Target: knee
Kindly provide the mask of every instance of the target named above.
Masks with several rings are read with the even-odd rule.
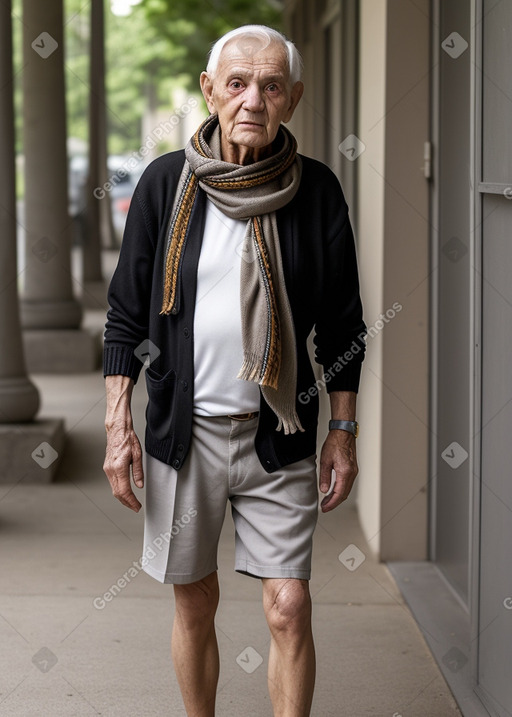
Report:
[[[187,629],[203,626],[212,623],[215,615],[219,600],[219,587],[216,573],[213,573],[202,580],[193,583],[182,585],[175,585],[174,590],[177,615]]]
[[[264,607],[267,621],[272,632],[301,633],[309,629],[311,618],[311,600],[308,581],[296,579],[289,579],[267,586],[264,595]]]

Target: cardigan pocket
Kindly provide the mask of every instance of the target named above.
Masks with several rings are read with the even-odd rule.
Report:
[[[170,428],[171,428],[175,397],[176,375],[174,369],[170,369],[163,377],[149,367],[145,371],[147,391],[149,400],[146,410],[146,417],[147,427],[152,435],[159,440],[165,440],[170,438]]]

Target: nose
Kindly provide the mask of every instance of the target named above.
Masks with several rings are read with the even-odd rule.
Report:
[[[244,95],[244,100],[243,105],[246,110],[252,112],[261,112],[265,107],[262,90],[260,88],[256,83],[252,83],[247,86]]]

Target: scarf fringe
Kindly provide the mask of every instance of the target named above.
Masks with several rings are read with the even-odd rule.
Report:
[[[244,357],[242,365],[237,376],[237,379],[256,382],[260,385],[269,387],[277,391],[278,387],[278,380],[279,376],[278,371],[269,372],[268,369],[262,377],[261,375],[261,367],[260,362],[257,356],[253,355]]]
[[[293,408],[281,412],[276,430],[283,430],[285,435],[293,434],[297,432],[297,430],[301,432],[305,432],[305,430],[302,426],[296,410]]]

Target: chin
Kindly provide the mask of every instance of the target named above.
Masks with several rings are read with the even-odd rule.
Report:
[[[236,134],[236,136],[232,136],[231,141],[236,145],[254,148],[259,148],[264,147],[271,143],[268,139],[266,135],[262,136],[261,133],[253,131],[244,131]]]
[[[231,141],[235,142],[235,144],[243,144],[249,147],[262,147],[268,144],[268,137],[264,127],[259,127],[255,129],[240,129],[231,136]]]

